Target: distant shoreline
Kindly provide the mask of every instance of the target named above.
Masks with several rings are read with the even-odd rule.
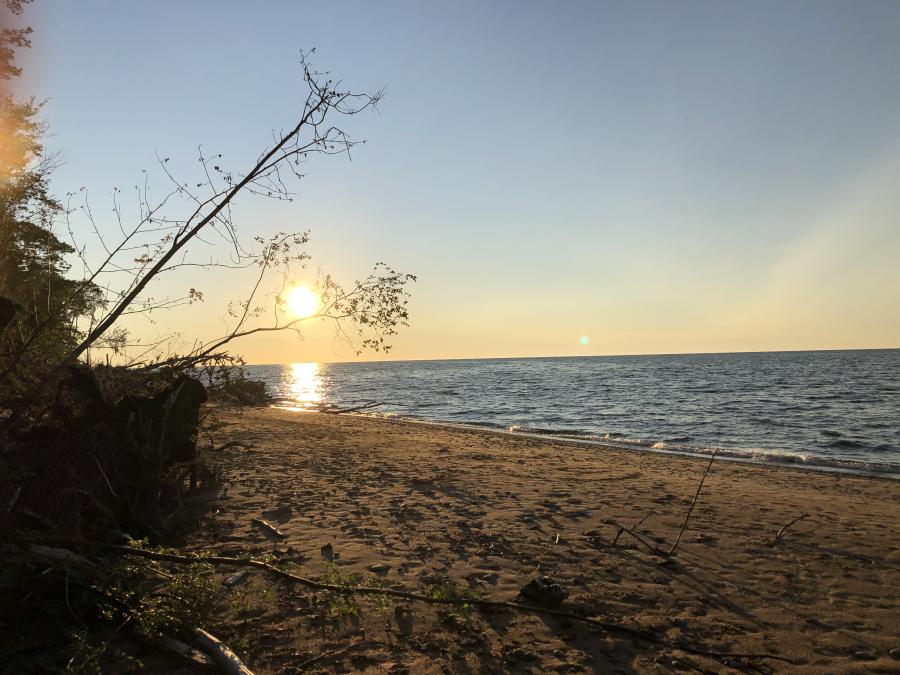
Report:
[[[393,359],[367,359],[336,361],[296,361],[287,363],[317,363],[325,365],[399,363],[446,362],[496,361],[547,360],[606,358],[640,358],[694,356],[720,356],[737,355],[774,354],[832,353],[900,351],[900,346],[894,347],[835,348],[813,349],[751,350],[746,351],[674,352],[614,354],[579,354],[536,356],[484,356],[468,357]],[[251,363],[247,362],[246,366],[281,366],[286,363]]]

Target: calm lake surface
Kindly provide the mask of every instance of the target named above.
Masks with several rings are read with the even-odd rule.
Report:
[[[267,383],[272,394],[290,399],[298,409],[324,402],[346,405],[380,401],[379,413],[429,421],[465,424],[657,451],[707,454],[718,447],[720,456],[751,461],[800,464],[813,468],[879,473],[900,479],[900,349],[846,351],[423,361],[324,364],[306,363],[247,367],[250,375]]]

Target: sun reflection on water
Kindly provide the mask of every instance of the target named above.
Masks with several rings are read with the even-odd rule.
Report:
[[[294,401],[297,408],[309,410],[314,409],[323,401],[323,390],[321,372],[321,365],[317,363],[296,363],[285,366],[283,374],[284,382],[284,389]]]

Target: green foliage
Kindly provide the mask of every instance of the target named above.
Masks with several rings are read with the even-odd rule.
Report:
[[[0,331],[0,374],[15,364],[17,372],[33,374],[56,362],[77,344],[80,334],[76,327],[76,320],[95,311],[103,302],[100,290],[96,285],[67,278],[70,268],[69,257],[76,252],[73,246],[59,239],[53,231],[54,222],[65,212],[62,206],[49,192],[49,178],[57,159],[46,154],[41,140],[47,130],[38,117],[42,104],[33,98],[17,100],[6,81],[19,75],[20,69],[14,65],[15,50],[30,47],[29,28],[5,28],[0,35],[0,132],[0,296],[13,302],[16,307],[15,320]],[[10,9],[21,11],[21,3],[13,3]],[[39,332],[41,339],[30,339]]]
[[[143,663],[138,659],[108,645],[107,641],[101,636],[91,634],[86,630],[82,629],[72,632],[68,647],[68,658],[65,668],[65,672],[81,675],[99,675],[107,671],[110,664],[115,663],[115,671],[128,673],[139,672],[143,671]]]
[[[359,605],[352,596],[334,593],[327,593],[325,600],[325,606],[328,613],[333,619],[339,619],[359,614]],[[345,572],[336,563],[329,563],[325,573],[321,578],[322,583],[338,586],[351,590],[361,584],[362,579],[360,575]]]
[[[118,562],[112,570],[104,587],[98,589],[100,596],[105,599],[100,601],[100,618],[110,621],[120,620],[124,612],[142,632],[151,635],[159,633],[173,634],[188,632],[198,626],[206,625],[211,614],[220,600],[221,588],[213,579],[210,565],[199,563],[167,570],[146,561],[123,560]]]
[[[66,665],[66,672],[82,675],[102,675],[102,665],[101,660],[106,650],[104,646],[91,638],[86,630],[79,630],[72,633],[69,649],[70,657]]]
[[[438,601],[452,601],[454,606],[458,608],[461,613],[466,614],[470,611],[472,607],[470,601],[483,599],[483,596],[475,590],[467,587],[462,586],[450,580],[440,583],[431,585],[426,588],[425,593],[431,598]]]

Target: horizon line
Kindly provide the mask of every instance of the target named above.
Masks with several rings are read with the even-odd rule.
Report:
[[[393,363],[439,361],[476,361],[499,360],[551,359],[606,358],[668,356],[738,355],[745,354],[774,354],[797,353],[838,352],[863,351],[883,351],[900,350],[900,346],[893,347],[861,347],[839,348],[751,350],[733,351],[666,352],[641,353],[591,354],[575,354],[532,356],[491,356],[469,357],[427,358],[408,358],[360,360],[324,361],[295,361],[280,363],[246,363],[245,366],[275,366],[299,363],[317,363],[331,365],[369,363]]]

